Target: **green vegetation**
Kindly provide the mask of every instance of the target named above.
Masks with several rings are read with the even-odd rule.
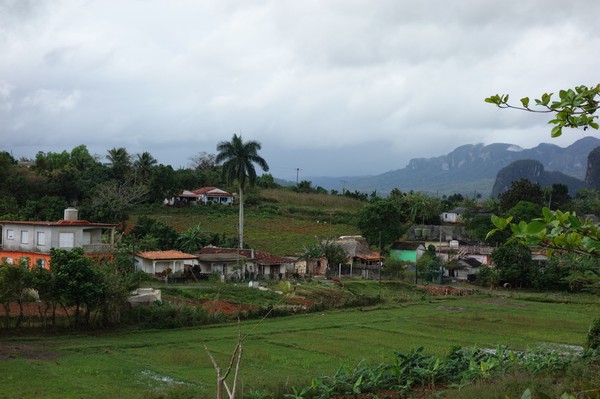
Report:
[[[281,255],[290,255],[302,253],[304,245],[315,240],[315,237],[336,237],[342,235],[360,234],[358,228],[352,224],[336,222],[339,215],[335,214],[331,216],[331,223],[328,215],[323,211],[310,214],[309,210],[295,208],[294,217],[290,217],[290,206],[285,204],[280,206],[269,204],[264,206],[248,207],[245,211],[245,222],[244,233],[246,245],[264,251]],[[181,233],[199,224],[204,231],[235,238],[237,229],[237,210],[232,207],[216,206],[197,207],[183,208],[160,207],[140,208],[132,214],[129,223],[134,226],[141,217],[151,217],[173,228]],[[324,210],[327,210],[328,198],[334,205],[338,203],[338,197],[323,195]],[[306,194],[297,194],[293,195],[300,197]],[[345,216],[346,220],[351,217]]]
[[[252,334],[245,340],[240,383],[245,398],[260,391],[282,395],[310,385],[311,379],[323,375],[334,376],[341,365],[346,371],[367,366],[374,368],[383,363],[393,364],[396,351],[408,355],[421,346],[425,348],[423,355],[443,355],[456,346],[467,348],[497,348],[500,344],[517,351],[544,346],[561,351],[569,345],[583,345],[591,323],[597,315],[598,297],[563,296],[558,298],[530,294],[537,300],[526,300],[488,295],[422,300],[425,294],[401,283],[354,281],[346,284],[343,290],[366,296],[379,296],[385,300],[380,306],[328,311],[265,320],[259,324],[256,320],[241,321],[241,333]],[[0,367],[4,396],[8,398],[28,398],[42,395],[47,398],[83,397],[90,398],[118,397],[137,398],[182,397],[213,397],[216,382],[214,370],[203,348],[204,342],[220,363],[225,363],[237,340],[238,328],[234,323],[197,328],[173,330],[113,332],[100,334],[1,338]],[[305,295],[304,286],[299,286],[296,295]],[[331,288],[314,286],[315,292]],[[32,367],[36,375],[36,379],[30,379]]]

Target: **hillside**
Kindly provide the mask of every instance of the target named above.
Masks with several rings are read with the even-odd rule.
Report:
[[[244,235],[246,244],[254,248],[280,255],[299,255],[306,245],[316,242],[317,238],[328,238],[359,234],[355,221],[357,213],[365,204],[350,198],[320,194],[307,194],[274,189],[272,190],[262,190],[259,195],[261,200],[259,205],[246,204],[245,209]],[[232,237],[236,236],[238,225],[238,208],[223,206],[200,206],[177,208],[160,206],[148,208],[138,208],[131,216],[128,224],[133,225],[140,216],[147,216],[166,223],[181,232],[198,225],[207,232],[222,234]]]
[[[524,149],[516,145],[499,143],[487,145],[480,144],[460,146],[446,155],[430,158],[417,158],[410,160],[406,167],[374,176],[309,177],[315,186],[321,186],[327,189],[340,190],[340,181],[344,181],[347,189],[368,192],[376,191],[384,195],[395,188],[405,191],[423,191],[439,195],[459,192],[469,195],[480,194],[484,197],[490,196],[497,173],[503,168],[515,161],[529,159],[541,162],[546,171],[553,171],[562,173],[583,181],[586,174],[588,153],[600,145],[600,139],[590,136],[581,139],[565,148],[553,144],[543,143],[531,149]]]

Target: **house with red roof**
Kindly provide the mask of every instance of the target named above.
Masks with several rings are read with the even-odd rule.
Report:
[[[212,246],[208,246],[197,252],[198,260],[202,273],[218,273],[226,277],[235,276],[237,277],[254,278],[260,277],[272,279],[288,276],[294,272],[296,259],[280,256],[252,249],[222,248]]]
[[[67,208],[64,212],[64,219],[56,222],[38,221],[0,221],[0,260],[10,264],[16,264],[23,260],[30,266],[49,268],[50,258],[50,252],[52,248],[69,250],[75,248],[82,248],[87,256],[98,257],[110,255],[114,248],[114,244],[116,224],[96,223],[78,219],[78,211],[74,208]]]
[[[232,205],[234,201],[234,195],[219,188],[210,186],[211,187],[204,187],[191,191],[185,190],[171,201],[168,201],[170,205],[180,206],[191,205],[197,205],[201,204],[205,205],[211,203],[225,205]]]

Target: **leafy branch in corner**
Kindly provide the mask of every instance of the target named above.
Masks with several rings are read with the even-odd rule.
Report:
[[[586,130],[589,128],[598,129],[599,125],[596,121],[598,117],[595,114],[599,107],[600,97],[600,83],[590,88],[584,85],[576,86],[575,88],[566,90],[560,90],[559,95],[559,99],[552,100],[554,93],[545,93],[538,99],[534,99],[535,105],[531,105],[530,98],[526,97],[520,99],[520,106],[509,103],[509,94],[500,95],[496,94],[485,99],[485,102],[493,104],[503,109],[507,108],[538,113],[554,113],[554,118],[547,122],[554,126],[551,131],[551,136],[554,138],[561,136],[563,127],[574,128],[582,128]]]
[[[591,220],[578,217],[575,212],[563,212],[559,210],[553,211],[548,208],[543,208],[541,218],[537,218],[529,222],[521,221],[517,223],[512,223],[512,217],[503,218],[492,214],[491,220],[495,228],[488,233],[486,239],[498,231],[510,228],[512,233],[510,240],[517,240],[521,243],[528,246],[540,246],[548,249],[548,258],[555,252],[569,252],[587,256],[600,257],[600,229]]]

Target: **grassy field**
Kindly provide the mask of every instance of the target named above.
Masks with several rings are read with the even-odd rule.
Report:
[[[590,298],[562,303],[540,302],[531,297],[521,299],[484,295],[468,297],[420,300],[410,293],[394,300],[391,285],[382,292],[390,298],[384,306],[368,311],[357,309],[340,310],[241,323],[242,333],[247,334],[241,375],[244,393],[267,386],[271,391],[282,385],[298,386],[307,384],[312,376],[332,373],[342,364],[355,365],[362,360],[374,364],[389,360],[394,351],[406,351],[422,346],[430,353],[445,353],[454,345],[494,348],[498,345],[507,345],[514,350],[543,345],[582,345],[589,325],[598,314],[598,299]],[[214,398],[215,372],[204,349],[205,343],[223,366],[234,346],[238,332],[236,324],[166,331],[139,331],[104,333],[96,335],[73,335],[0,338],[4,358],[0,358],[0,376],[1,396],[7,398],[157,398],[161,389],[176,387],[199,398]],[[374,283],[367,288],[376,292]]]
[[[261,201],[256,205],[246,205],[245,210],[245,220],[244,229],[245,243],[256,249],[280,255],[293,255],[301,253],[305,245],[316,242],[316,237],[323,238],[360,234],[354,222],[358,211],[363,207],[364,203],[350,198],[319,194],[303,194],[282,190],[263,190],[260,194]],[[238,206],[231,207],[217,206],[202,206],[182,208],[160,207],[155,206],[148,208],[139,208],[132,212],[129,224],[134,226],[139,216],[148,216],[163,222],[182,232],[199,224],[207,232],[227,235],[233,237],[237,236],[238,222]]]

